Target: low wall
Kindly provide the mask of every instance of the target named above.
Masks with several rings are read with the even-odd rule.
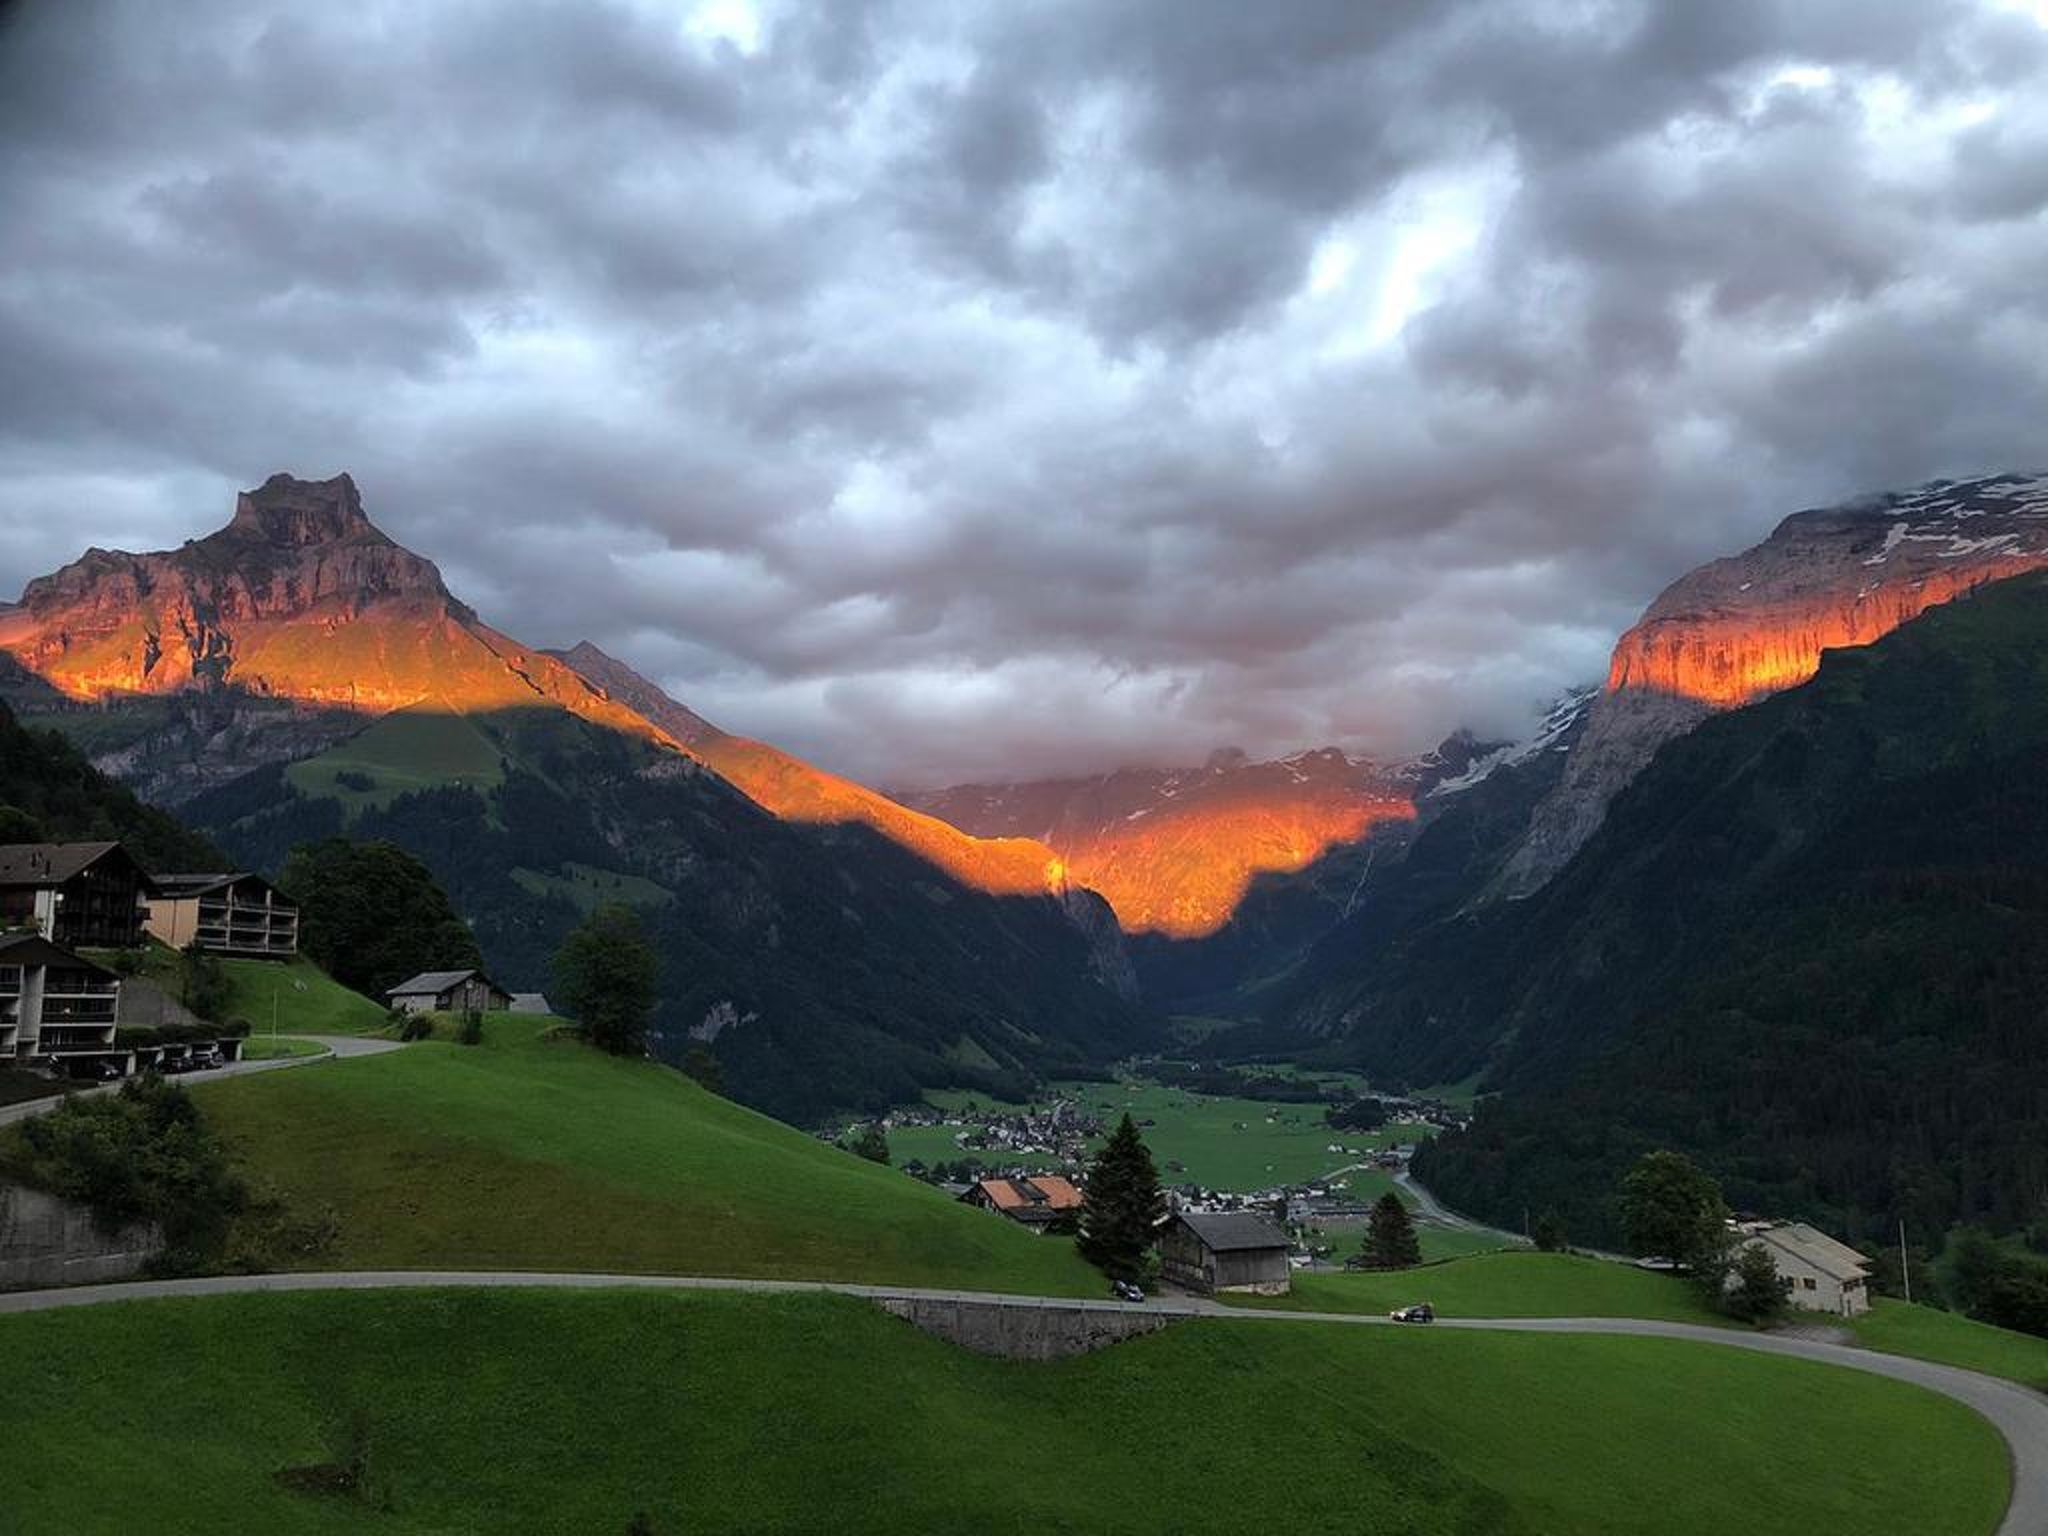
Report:
[[[137,1276],[163,1249],[162,1233],[151,1223],[134,1224],[110,1234],[97,1229],[87,1208],[40,1191],[0,1183],[0,1291],[117,1281]]]
[[[910,1298],[878,1298],[878,1305],[924,1331],[976,1353],[1017,1359],[1048,1360],[1093,1352],[1123,1340],[1163,1329],[1176,1319],[1171,1316],[1140,1311],[1027,1302]]]

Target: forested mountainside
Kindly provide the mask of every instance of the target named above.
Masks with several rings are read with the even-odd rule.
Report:
[[[130,790],[99,772],[61,734],[24,727],[6,705],[0,702],[0,842],[41,841],[121,841],[151,870],[163,872],[217,867],[223,859],[220,852],[169,814],[141,803]]]
[[[1811,682],[1705,723],[1666,746],[1612,806],[1601,829],[1538,895],[1429,932],[1359,994],[1349,1013],[1353,1059],[1416,1080],[1453,1079],[1483,1065],[1500,1098],[1487,1101],[1471,1130],[1428,1149],[1417,1169],[1450,1203],[1502,1221],[1554,1205],[1582,1239],[1612,1236],[1606,1201],[1621,1170],[1645,1147],[1679,1146],[1721,1174],[1737,1204],[1812,1218],[1853,1236],[1883,1235],[1900,1216],[1925,1233],[1964,1219],[2013,1230],[2048,1220],[2048,829],[2048,578],[2029,574],[1932,609],[1869,647],[1828,652]]]
[[[1116,987],[1122,956],[1106,906],[1088,894],[999,897],[971,890],[863,825],[798,825],[778,820],[700,764],[563,712],[525,710],[451,720],[393,720],[345,745],[346,756],[266,769],[190,801],[184,811],[252,866],[275,869],[294,843],[339,832],[394,841],[422,858],[473,925],[489,966],[507,986],[546,988],[552,951],[581,915],[602,900],[623,900],[637,907],[662,960],[658,1049],[673,1060],[698,1041],[713,1047],[733,1096],[791,1120],[808,1121],[836,1109],[876,1109],[946,1084],[1011,1095],[1048,1073],[1086,1071],[1149,1040],[1149,1023]],[[429,726],[481,742],[471,779],[393,795],[364,790],[421,752],[406,732]]]

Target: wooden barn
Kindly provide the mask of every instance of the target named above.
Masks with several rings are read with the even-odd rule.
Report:
[[[1291,1282],[1287,1235],[1265,1218],[1248,1212],[1207,1212],[1179,1211],[1170,1217],[1160,1237],[1161,1275],[1169,1283],[1194,1292],[1245,1291],[1271,1295],[1287,1293]]]

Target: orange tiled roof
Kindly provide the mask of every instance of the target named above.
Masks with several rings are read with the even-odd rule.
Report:
[[[1042,1175],[1024,1179],[985,1179],[979,1182],[981,1191],[997,1209],[1005,1211],[1038,1208],[1057,1210],[1077,1208],[1083,1203],[1083,1195],[1067,1179],[1058,1176]]]

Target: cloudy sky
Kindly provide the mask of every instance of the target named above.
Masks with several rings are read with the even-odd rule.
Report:
[[[1597,676],[1616,631],[1684,568],[1757,539],[1787,510],[1932,478],[2048,462],[2048,0],[1280,0],[994,0],[254,4],[27,0],[0,8],[0,594],[94,544],[162,548],[225,522],[234,491],[278,471],[355,474],[372,514],[501,627],[544,645],[594,638],[715,719],[868,777],[903,784],[1199,759],[1217,745],[1409,750],[1464,722],[1501,730],[1560,687]]]

